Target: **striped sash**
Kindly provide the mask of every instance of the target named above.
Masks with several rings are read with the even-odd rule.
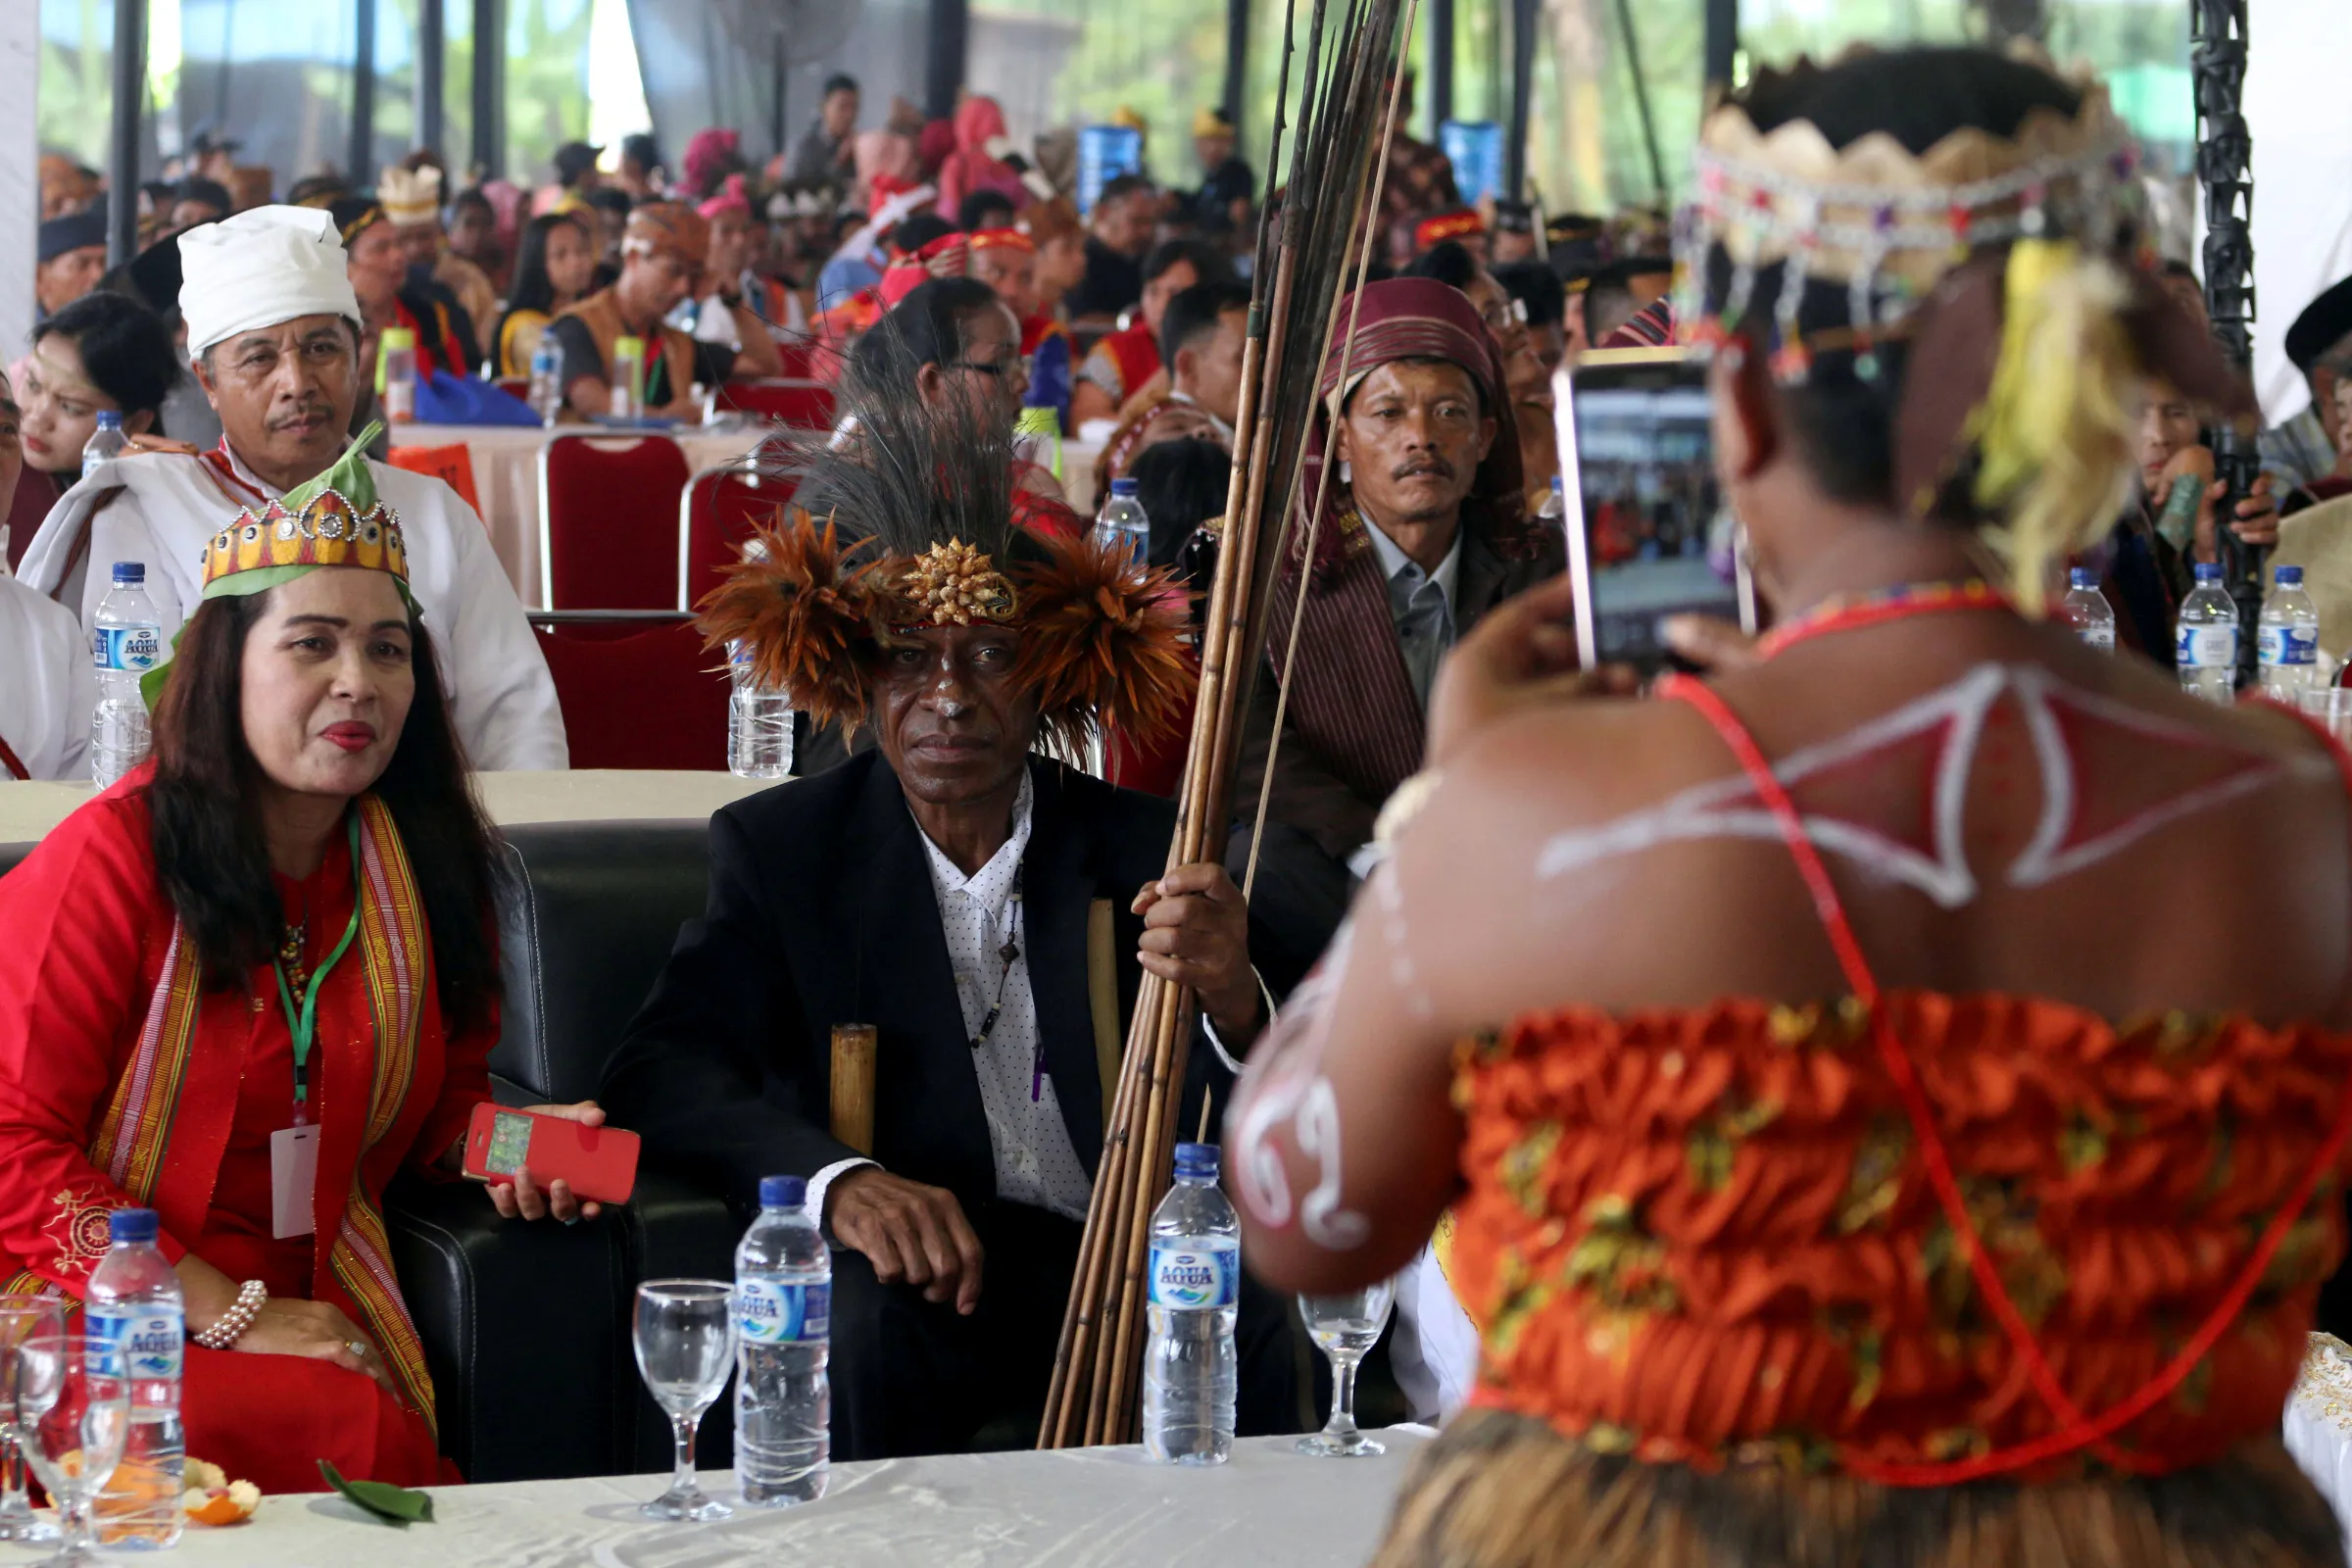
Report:
[[[384,1353],[400,1387],[430,1425],[434,1422],[434,1398],[420,1345],[393,1273],[382,1214],[366,1191],[362,1176],[365,1156],[396,1123],[415,1076],[431,953],[420,896],[390,811],[375,796],[367,794],[357,801],[361,830],[354,877],[361,917],[358,947],[375,1033],[372,1086],[360,1157],[355,1159],[343,1219],[327,1250],[327,1265]],[[169,1147],[197,1020],[201,990],[198,959],[183,931],[175,925],[137,1047],[112,1097],[89,1152],[92,1164],[140,1204],[149,1204]]]

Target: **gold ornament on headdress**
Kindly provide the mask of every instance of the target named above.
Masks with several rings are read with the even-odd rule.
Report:
[[[1010,585],[988,555],[955,537],[945,543],[925,551],[905,570],[901,589],[911,603],[916,623],[968,625],[977,620],[1009,621],[1015,613],[1015,598]]]

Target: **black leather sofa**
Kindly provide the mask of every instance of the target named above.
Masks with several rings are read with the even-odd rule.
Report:
[[[435,1382],[443,1450],[471,1481],[484,1482],[667,1470],[671,1456],[668,1421],[643,1393],[632,1358],[631,1300],[640,1279],[682,1276],[728,1278],[742,1224],[721,1200],[646,1171],[629,1205],[575,1227],[502,1223],[474,1184],[402,1180],[388,1194],[387,1216],[397,1272]],[[702,909],[707,876],[706,830],[701,822],[595,822],[510,828],[514,873],[500,912],[505,993],[502,1037],[491,1057],[494,1093],[507,1104],[593,1098],[605,1063],[671,948],[680,923]],[[723,1396],[706,1419],[697,1457],[707,1468],[730,1464],[731,1424]],[[0,845],[0,875],[30,849]]]

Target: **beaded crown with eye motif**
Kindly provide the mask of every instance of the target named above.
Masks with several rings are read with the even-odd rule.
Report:
[[[396,514],[378,496],[364,454],[377,427],[371,425],[332,467],[257,510],[248,506],[207,543],[200,582],[204,597],[248,591],[234,580],[241,574],[274,568],[343,566],[387,571],[406,588],[408,569],[405,540]]]

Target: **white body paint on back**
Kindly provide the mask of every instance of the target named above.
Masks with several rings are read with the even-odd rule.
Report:
[[[1352,920],[1343,924],[1321,963],[1294,992],[1269,1025],[1277,1034],[1274,1051],[1257,1084],[1246,1087],[1233,1131],[1238,1195],[1252,1216],[1270,1228],[1286,1228],[1295,1216],[1307,1240],[1332,1251],[1359,1248],[1370,1232],[1366,1216],[1342,1206],[1342,1132],[1336,1092],[1321,1069],[1335,1002],[1346,976],[1352,943]],[[1317,1164],[1317,1183],[1295,1204],[1278,1136],[1286,1127],[1299,1153]],[[1300,1032],[1287,1050],[1279,1037],[1287,1027]]]
[[[2029,844],[2008,866],[2004,879],[2012,887],[2038,887],[2104,860],[2165,825],[2266,787],[2286,773],[2282,763],[2247,751],[2246,767],[2148,807],[2089,839],[2067,843],[2080,801],[2075,764],[2057,714],[2065,709],[2148,739],[2229,752],[2198,729],[2059,682],[2038,665],[1984,664],[1947,686],[1830,741],[1798,750],[1774,764],[1774,774],[1791,793],[1807,779],[1907,739],[1946,728],[1932,779],[1929,848],[1905,844],[1860,822],[1800,811],[1804,831],[1819,849],[1916,889],[1948,909],[1972,903],[1982,888],[1965,841],[1966,798],[1990,712],[2003,697],[2015,696],[2041,776],[2041,811]],[[1742,772],[1699,785],[1595,828],[1565,831],[1546,841],[1536,861],[1538,880],[1556,879],[1600,861],[1676,842],[1723,838],[1781,841],[1782,826]]]

